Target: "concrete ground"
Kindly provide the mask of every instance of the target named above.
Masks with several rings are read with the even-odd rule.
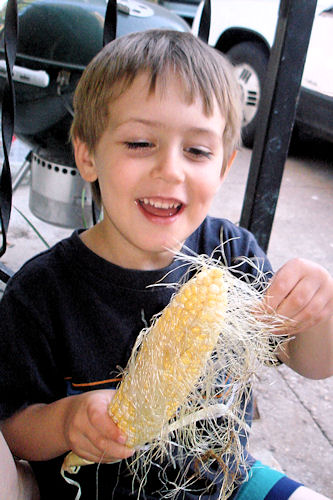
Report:
[[[280,467],[290,476],[333,499],[333,378],[320,381],[306,380],[282,366],[278,369],[268,368],[263,371],[256,385],[256,395],[260,417],[254,423],[250,451],[264,462]],[[333,160],[330,146],[303,143],[291,153],[286,165],[268,253],[273,265],[276,269],[291,257],[298,256],[314,260],[322,264],[333,274]],[[227,217],[234,222],[239,221],[251,155],[251,150],[241,149],[227,179],[218,194],[211,210],[212,215]],[[31,256],[44,249],[44,245],[14,207],[8,237],[9,247],[2,259],[3,263],[15,270]],[[71,233],[71,229],[59,228],[41,221],[33,216],[28,208],[29,188],[27,177],[14,194],[13,205],[20,209],[38,229],[50,244]],[[16,171],[27,150],[17,141],[12,150],[12,167]]]

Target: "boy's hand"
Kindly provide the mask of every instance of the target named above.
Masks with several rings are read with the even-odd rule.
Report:
[[[103,462],[110,462],[129,457],[133,454],[133,450],[125,446],[126,437],[120,430],[110,417],[107,411],[110,402],[115,392],[112,390],[97,390],[82,394],[77,396],[73,396],[68,399],[68,407],[65,415],[64,426],[64,437],[68,445],[68,448],[82,458],[96,463]]]
[[[333,279],[324,268],[310,261],[302,259],[292,259],[280,268],[273,278],[266,295],[265,301],[269,306],[274,308],[278,313],[295,321],[291,331],[285,333],[295,334],[309,329],[329,320],[333,315]]]

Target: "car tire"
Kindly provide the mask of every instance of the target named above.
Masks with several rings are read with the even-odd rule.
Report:
[[[259,42],[242,42],[232,47],[226,54],[235,67],[237,79],[241,87],[244,112],[243,118],[242,135],[242,140],[244,145],[251,148],[253,145],[257,119],[257,115],[259,103],[262,92],[263,84],[267,68],[268,56],[264,51]]]

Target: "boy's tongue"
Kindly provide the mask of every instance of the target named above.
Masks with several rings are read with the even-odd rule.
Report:
[[[165,208],[155,206],[155,205],[149,203],[145,203],[142,201],[140,201],[140,204],[143,210],[152,215],[162,217],[170,217],[175,215],[179,210],[179,206],[173,206]]]

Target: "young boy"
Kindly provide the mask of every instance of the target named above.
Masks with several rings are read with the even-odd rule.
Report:
[[[169,251],[186,247],[199,254],[211,254],[220,244],[221,228],[225,243],[223,249],[228,265],[242,255],[261,259],[264,272],[270,270],[270,265],[251,234],[227,221],[206,217],[210,204],[231,165],[239,140],[241,116],[238,88],[228,63],[221,55],[187,33],[154,30],[121,37],[104,48],[88,66],[77,88],[72,133],[76,162],[83,178],[93,184],[96,196],[100,196],[103,213],[103,220],[87,231],[77,231],[69,238],[26,263],[7,286],[1,305],[0,344],[2,430],[12,454],[31,463],[43,499],[74,499],[77,491],[59,476],[63,457],[71,450],[81,457],[102,465],[82,467],[76,478],[81,485],[83,499],[137,499],[138,485],[129,474],[124,460],[134,453],[126,445],[126,439],[107,414],[107,408],[118,382],[116,375],[119,367],[125,367],[137,335],[147,322],[169,302],[172,292],[169,287],[146,288],[166,275],[169,282],[179,281],[186,271]],[[281,268],[272,280],[266,301],[280,313],[295,320],[294,339],[289,343],[287,352],[278,354],[280,360],[308,378],[321,378],[333,375],[333,280],[323,268],[308,261],[292,260]],[[252,468],[249,481],[233,493],[231,498],[260,500],[264,498],[319,499],[324,497],[260,465]],[[7,475],[12,492],[0,495],[3,499],[34,498],[33,493],[22,493],[22,479],[16,477],[11,456],[2,441],[1,471]],[[180,493],[178,498],[217,499],[220,485],[210,475],[198,477],[197,490]],[[141,498],[154,499],[166,497],[161,485],[161,467],[153,463]],[[172,483],[179,471],[171,465],[162,474]],[[254,272],[244,264],[243,272]],[[195,468],[190,466],[188,473],[193,475]],[[249,468],[255,462],[248,457]],[[256,483],[254,494],[250,484]]]

